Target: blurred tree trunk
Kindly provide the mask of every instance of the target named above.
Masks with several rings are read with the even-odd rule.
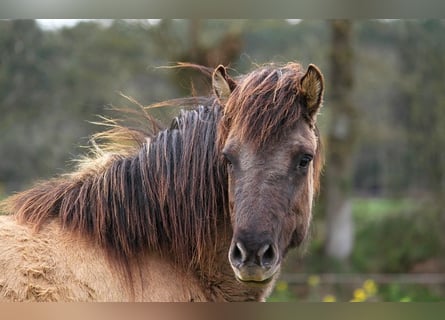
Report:
[[[354,239],[351,197],[351,191],[353,167],[353,154],[358,130],[356,109],[351,102],[351,95],[353,87],[353,50],[351,40],[352,22],[343,20],[332,20],[331,25],[332,39],[331,46],[330,63],[331,67],[328,87],[329,93],[329,105],[331,117],[327,140],[326,179],[326,225],[325,254],[329,257],[341,260],[347,259],[352,251]]]
[[[167,56],[170,61],[175,62],[188,62],[213,68],[221,64],[228,66],[237,59],[242,51],[244,43],[240,30],[228,30],[218,37],[210,38],[204,41],[206,30],[206,21],[199,19],[192,19],[174,23],[176,22],[168,20],[164,20],[160,23],[159,32],[155,38],[162,53]],[[191,91],[196,95],[206,95],[210,92],[211,88],[208,75],[205,75],[200,71],[188,68],[178,70],[172,74],[173,83],[177,85],[181,93],[185,95]],[[184,28],[186,31],[186,36],[182,38],[178,37],[175,28]]]
[[[200,54],[201,48],[199,38],[201,31],[201,20],[199,19],[191,19],[189,23],[190,48],[188,53],[190,62],[194,62],[197,63],[201,63],[201,59]]]

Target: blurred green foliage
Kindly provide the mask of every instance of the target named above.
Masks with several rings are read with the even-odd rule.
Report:
[[[408,272],[416,263],[424,261],[431,257],[439,256],[442,250],[440,241],[441,225],[436,222],[440,219],[439,214],[431,204],[419,202],[412,199],[390,200],[370,199],[361,199],[354,202],[354,217],[356,225],[356,238],[355,249],[351,257],[352,263],[356,271],[368,273],[382,272],[386,273],[399,272]]]
[[[395,283],[381,286],[380,294],[382,301],[393,302],[436,302],[444,300],[444,295],[436,292],[437,290],[430,289],[426,286],[419,285],[405,284],[403,285]]]

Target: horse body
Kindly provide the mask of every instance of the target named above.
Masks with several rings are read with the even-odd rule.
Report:
[[[116,125],[98,138],[110,139],[112,143],[97,149],[96,156],[87,158],[75,173],[41,183],[4,201],[1,208],[9,215],[0,218],[0,300],[26,301],[264,301],[271,291],[286,253],[305,239],[311,218],[312,197],[317,186],[321,163],[320,149],[315,124],[315,116],[320,105],[323,86],[320,71],[311,65],[305,74],[296,63],[281,67],[264,67],[236,81],[228,77],[223,67],[218,67],[213,74],[214,96],[204,100],[197,109],[184,112],[175,120],[170,128],[150,134]],[[191,100],[180,100],[181,104]]]
[[[144,262],[139,264],[140,276],[133,285],[135,292],[131,292],[125,284],[120,273],[113,269],[102,249],[77,236],[64,232],[58,223],[54,221],[44,226],[39,232],[34,234],[28,227],[19,225],[10,217],[2,216],[0,220],[0,236],[2,240],[2,245],[0,249],[0,270],[7,270],[6,279],[4,272],[0,279],[0,300],[27,301],[177,301],[205,300],[205,296],[195,280],[181,270],[176,270],[173,264],[153,255],[147,257]]]
[[[14,218],[9,216],[0,216],[0,237],[2,241],[0,248],[0,270],[4,271],[0,276],[0,301],[171,301],[229,301],[262,300],[265,294],[264,289],[260,290],[246,287],[242,290],[234,278],[226,257],[226,251],[221,255],[223,262],[209,274],[200,270],[185,270],[176,266],[174,262],[153,253],[145,256],[143,260],[132,265],[134,275],[131,288],[120,272],[113,267],[103,249],[81,237],[68,233],[61,228],[58,222],[52,221],[36,233],[24,225],[18,225]]]

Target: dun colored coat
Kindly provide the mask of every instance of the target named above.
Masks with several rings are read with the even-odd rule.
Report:
[[[208,97],[189,98],[162,103],[195,107],[182,112],[167,129],[158,129],[146,109],[141,110],[148,121],[147,130],[130,128],[117,121],[106,121],[111,130],[94,135],[92,153],[80,162],[79,167],[73,172],[38,184],[5,200],[1,205],[4,216],[0,216],[0,301],[263,301],[270,294],[288,250],[299,245],[306,237],[311,218],[312,200],[317,187],[322,163],[319,137],[315,124],[318,111],[322,103],[323,79],[317,67],[310,65],[305,72],[297,62],[280,66],[266,65],[235,79],[229,77],[224,67],[220,66],[213,71],[203,67],[199,68],[212,76],[213,94]]]

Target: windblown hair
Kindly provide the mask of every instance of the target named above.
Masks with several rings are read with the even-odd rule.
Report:
[[[300,64],[296,63],[290,63],[282,67],[278,67],[272,64],[266,65],[243,77],[228,100],[224,108],[224,126],[225,132],[221,133],[222,136],[227,136],[228,129],[238,133],[243,142],[249,143],[258,148],[262,145],[269,143],[271,139],[279,139],[282,135],[286,134],[288,129],[294,127],[302,114],[298,99],[298,92],[301,78],[304,74]]]
[[[106,249],[110,256],[127,269],[129,262],[148,251],[154,251],[170,257],[176,257],[176,262],[187,267],[208,256],[215,243],[218,220],[225,217],[227,181],[225,169],[218,163],[219,159],[215,144],[216,129],[221,113],[219,107],[200,106],[195,110],[181,113],[173,122],[170,128],[160,131],[155,135],[139,130],[121,127],[116,124],[111,130],[97,135],[96,139],[109,140],[103,147],[96,145],[95,158],[84,159],[76,172],[39,184],[28,190],[10,197],[3,204],[6,211],[15,212],[18,221],[34,225],[37,230],[50,218],[59,219],[62,227],[89,237]]]

